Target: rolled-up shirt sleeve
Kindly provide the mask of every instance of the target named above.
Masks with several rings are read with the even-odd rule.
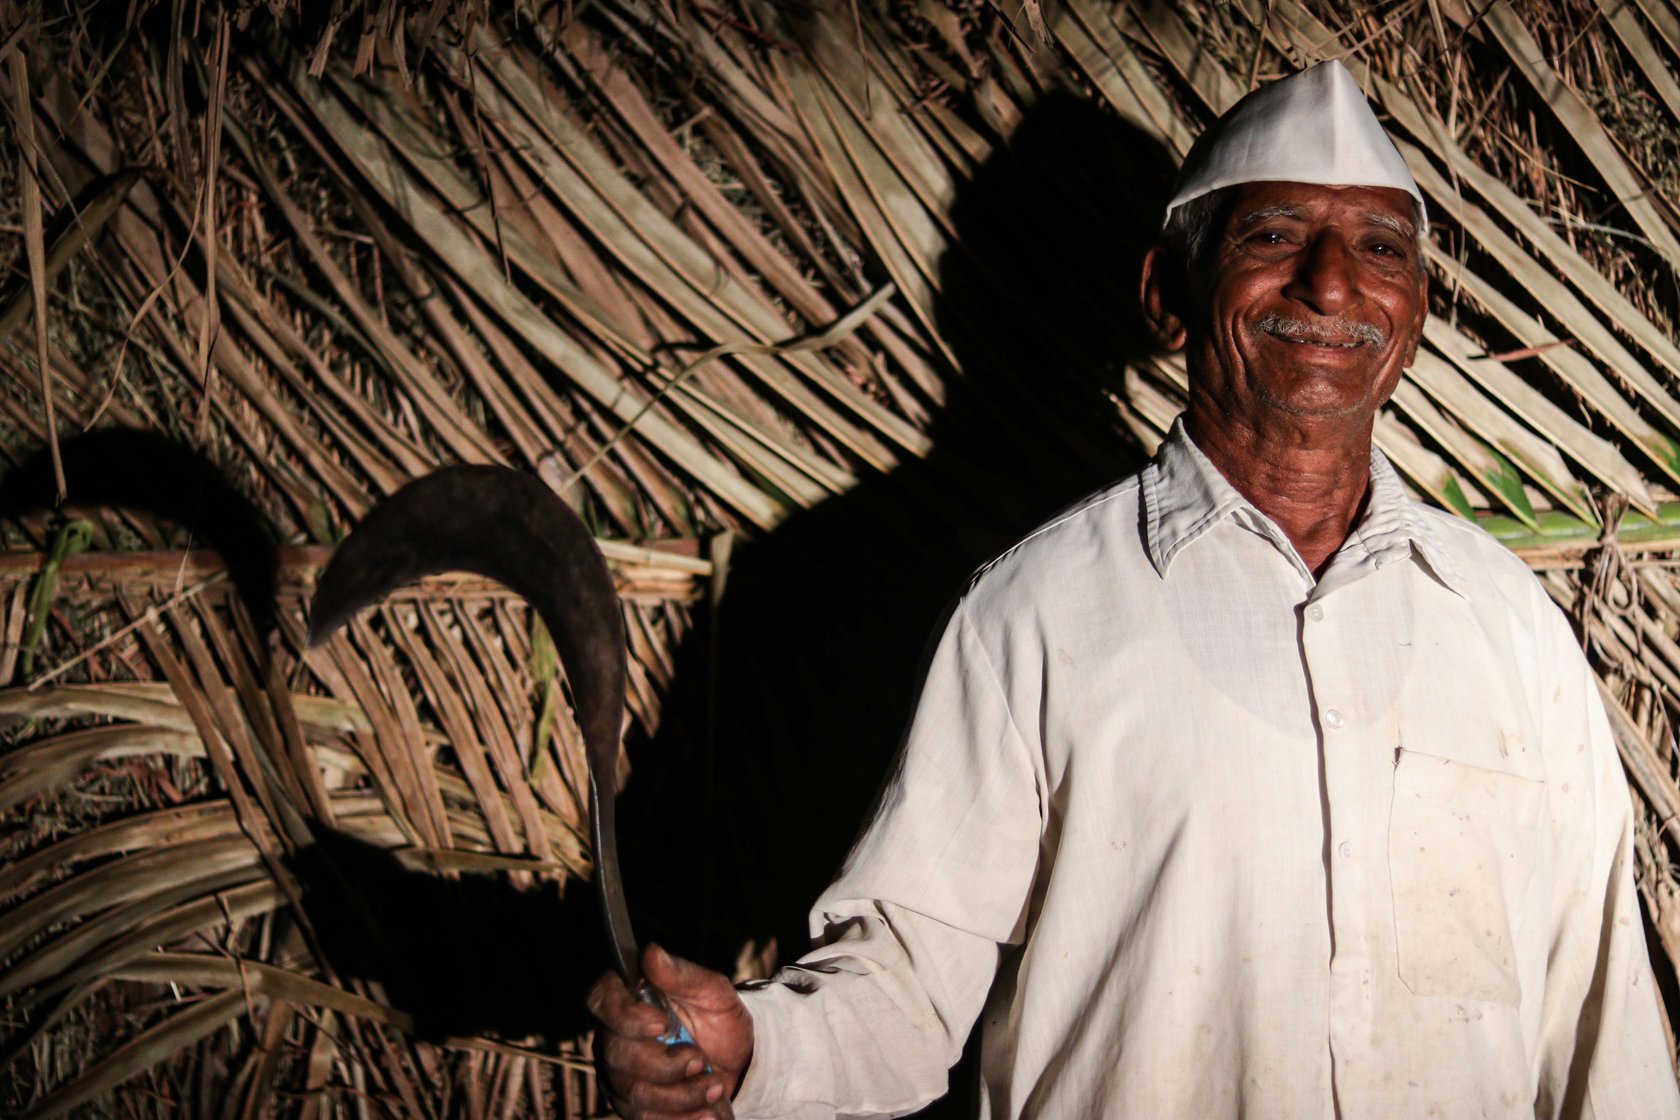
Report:
[[[1562,617],[1548,608],[1553,669],[1545,723],[1552,758],[1574,761],[1569,774],[1554,774],[1550,780],[1554,850],[1558,864],[1552,895],[1552,936],[1539,1029],[1536,1116],[1606,1120],[1617,1117],[1680,1116],[1680,1099],[1664,1036],[1633,875],[1632,809],[1627,784],[1594,676]]]
[[[812,909],[811,925],[818,947],[764,985],[742,992],[755,1023],[755,1052],[734,1108],[741,1118],[901,1116],[940,1096],[993,979],[1003,947],[1021,939],[1037,863],[1043,816],[1040,768],[1016,724],[991,659],[959,601],[929,664],[918,706],[894,773],[884,789],[877,810],[836,880]]]

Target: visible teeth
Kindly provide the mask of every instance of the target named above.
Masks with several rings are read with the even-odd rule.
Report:
[[[1339,317],[1316,320],[1288,319],[1278,315],[1266,315],[1254,325],[1258,331],[1290,344],[1311,345],[1328,349],[1352,349],[1367,345],[1381,347],[1387,337],[1380,329],[1365,323]]]

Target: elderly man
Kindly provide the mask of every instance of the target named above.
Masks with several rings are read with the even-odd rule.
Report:
[[[721,976],[650,949],[646,973],[670,998],[705,1054],[657,1042],[665,1020],[608,976],[593,991],[609,1088],[629,1115],[802,1117],[902,1115],[937,1097],[976,1017],[982,1021],[982,1116],[1162,1118],[1680,1117],[1632,880],[1630,802],[1595,684],[1566,622],[1522,564],[1470,524],[1412,502],[1372,441],[1373,419],[1415,354],[1427,310],[1420,192],[1348,73],[1330,62],[1251,94],[1197,143],[1143,279],[1144,306],[1163,346],[1186,352],[1190,406],[1144,472],[1080,503],[982,569],[958,601],[931,664],[903,756],[872,823],[812,915],[820,946],[769,984],[739,993]]]

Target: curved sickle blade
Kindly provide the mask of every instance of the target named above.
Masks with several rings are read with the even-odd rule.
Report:
[[[566,673],[586,747],[591,781],[591,815],[597,879],[617,967],[632,990],[641,984],[639,961],[624,895],[616,845],[616,769],[625,700],[626,646],[619,600],[607,564],[583,522],[540,479],[503,467],[462,466],[445,468],[409,484],[376,506],[336,549],[317,586],[310,610],[309,646],[318,646],[360,609],[425,576],[450,571],[466,571],[500,581],[527,600],[546,624]]]

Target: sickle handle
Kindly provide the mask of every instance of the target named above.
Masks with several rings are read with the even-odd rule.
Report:
[[[644,981],[634,992],[638,1000],[665,1013],[668,1020],[668,1030],[657,1038],[669,1048],[683,1045],[698,1046],[690,1031],[677,1015],[662,992]],[[705,1072],[711,1072],[712,1068],[708,1061]]]

